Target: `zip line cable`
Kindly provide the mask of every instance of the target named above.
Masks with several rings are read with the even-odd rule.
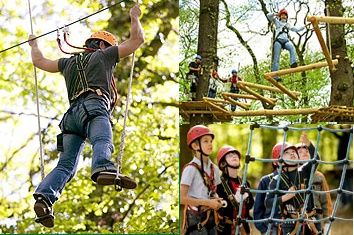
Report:
[[[41,134],[41,129],[40,114],[39,105],[38,86],[37,71],[35,66],[33,64],[35,83],[35,91],[36,101],[37,117],[38,133],[39,143],[40,161],[40,167],[42,181],[44,178],[44,167],[43,150]],[[31,34],[33,34],[33,27],[32,16],[30,0],[28,0],[28,8],[30,20]]]
[[[80,22],[84,20],[101,12],[106,10],[123,2],[134,2],[130,0],[121,0],[113,4],[103,8],[95,12],[77,20],[61,27],[59,27],[56,29],[43,34],[33,38],[33,39],[22,42],[7,48],[0,51],[0,54],[4,52],[19,46],[29,42],[29,41],[37,39],[50,34],[59,30],[63,29],[76,23]],[[32,28],[32,21],[31,23],[31,30]],[[32,33],[33,35],[33,32]]]

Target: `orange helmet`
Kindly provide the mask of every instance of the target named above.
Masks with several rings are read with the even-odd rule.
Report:
[[[106,42],[112,46],[114,46],[118,44],[118,42],[115,36],[112,34],[106,31],[99,31],[94,33],[86,40],[85,45],[89,40],[94,39],[98,39],[102,40]]]
[[[288,13],[286,9],[281,9],[278,14],[280,17],[282,14],[286,14],[284,15],[288,16]]]
[[[207,127],[203,125],[197,125],[190,128],[190,129],[187,134],[187,144],[190,148],[190,146],[194,140],[198,140],[196,139],[203,137],[201,136],[210,135],[214,140],[214,135],[211,130]]]

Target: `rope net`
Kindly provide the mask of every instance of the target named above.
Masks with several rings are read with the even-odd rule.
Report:
[[[270,216],[267,218],[257,220],[253,219],[242,219],[241,215],[244,201],[242,196],[237,216],[236,234],[239,234],[241,222],[255,223],[264,222],[268,223],[267,234],[271,234],[272,225],[275,223],[281,224],[286,223],[293,223],[298,222],[302,223],[321,222],[329,222],[329,228],[327,231],[326,235],[330,234],[332,224],[335,220],[352,221],[354,218],[345,218],[337,216],[337,213],[341,198],[344,194],[353,195],[353,192],[343,189],[344,182],[348,166],[353,164],[353,160],[349,159],[350,150],[353,139],[353,129],[335,129],[327,128],[322,126],[301,128],[288,126],[282,127],[255,124],[250,126],[250,132],[245,160],[245,165],[242,177],[242,187],[246,186],[249,165],[253,162],[269,163],[275,161],[282,162],[284,150],[284,144],[287,139],[289,130],[294,131],[317,131],[317,138],[314,153],[310,160],[293,160],[288,162],[301,163],[312,162],[310,177],[308,180],[307,188],[303,189],[298,189],[292,192],[296,194],[300,193],[305,194],[303,208],[307,208],[310,198],[314,194],[336,193],[337,194],[331,215],[320,219],[313,219],[306,214],[306,209],[303,209],[296,219],[291,218],[283,219],[275,218],[276,214],[277,200],[273,200]],[[279,160],[277,160],[254,157],[250,155],[252,148],[253,135],[256,128],[272,129],[278,131],[283,131],[283,144]],[[325,131],[333,133],[345,132],[350,134],[348,145],[346,149],[346,154],[344,159],[336,161],[324,161],[314,157],[318,155],[319,145],[321,138],[321,132]],[[314,176],[318,164],[327,164],[337,166],[341,166],[342,170],[338,186],[337,188],[325,191],[320,191],[312,189]],[[279,193],[289,193],[289,191],[279,189],[281,177],[277,177],[275,189],[260,190],[254,189],[247,190],[252,193],[273,193],[276,195]],[[282,171],[283,164],[279,164],[277,171],[279,176]],[[301,234],[301,226],[297,226],[295,235]]]

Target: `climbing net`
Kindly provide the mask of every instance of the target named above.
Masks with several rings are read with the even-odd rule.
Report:
[[[306,222],[322,222],[329,221],[329,228],[326,234],[329,234],[332,224],[335,220],[353,221],[353,218],[342,218],[337,216],[337,212],[342,195],[345,194],[353,195],[354,192],[343,189],[343,186],[348,166],[352,164],[354,160],[349,160],[349,156],[353,134],[353,129],[335,129],[327,128],[322,126],[302,128],[285,126],[286,127],[281,127],[255,124],[250,126],[250,132],[245,160],[245,165],[242,180],[242,189],[246,185],[248,169],[251,162],[258,161],[264,163],[268,163],[276,160],[253,157],[250,155],[252,146],[253,135],[256,128],[264,128],[283,131],[283,143],[286,141],[289,130],[296,131],[306,131],[317,130],[317,137],[314,154],[310,160],[298,160],[295,162],[309,162],[321,164],[342,165],[342,171],[338,188],[325,191],[319,191],[312,189],[312,186],[314,178],[314,173],[316,170],[316,164],[312,164],[310,178],[308,181],[308,185],[306,189],[295,190],[293,193],[307,193],[304,202],[304,208],[307,208],[310,197],[313,193],[319,194],[334,193],[338,193],[334,203],[333,210],[331,215],[317,220],[310,219],[305,213],[306,210],[303,210],[297,219],[278,219],[274,218],[276,210],[276,200],[273,201],[270,217],[258,220],[242,219],[241,217],[243,202],[243,196],[241,199],[237,217],[236,235],[239,231],[239,226],[243,222],[257,223],[258,222],[264,222],[268,223],[268,227],[267,234],[269,234],[273,223],[294,222],[292,223],[299,222],[301,223]],[[318,155],[319,144],[321,140],[321,132],[326,131],[334,133],[342,132],[350,133],[348,145],[346,151],[346,155],[344,159],[335,161],[326,161],[314,159],[314,156]],[[281,190],[279,189],[280,181],[280,176],[276,183],[276,188],[274,189],[261,190],[249,189],[250,193],[288,193],[288,191]],[[301,225],[296,228],[296,234],[299,235],[301,231]],[[283,145],[280,158],[282,160],[284,149],[284,145]],[[282,163],[278,169],[278,175],[282,170]],[[241,189],[241,194],[244,193]]]

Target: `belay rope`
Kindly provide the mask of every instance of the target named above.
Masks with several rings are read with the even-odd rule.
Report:
[[[41,130],[40,115],[39,106],[38,87],[38,82],[36,68],[37,67],[33,66],[34,70],[35,84],[36,105],[37,110],[37,114],[38,132],[39,143],[40,161],[40,167],[42,181],[44,178],[44,166],[43,151],[41,135]],[[32,14],[31,9],[30,0],[28,0],[28,5],[29,15],[30,21],[31,33],[33,36],[33,31]]]
[[[125,110],[124,116],[123,127],[120,140],[120,147],[117,159],[117,172],[115,182],[115,187],[116,191],[121,191],[122,187],[118,184],[120,181],[121,170],[122,166],[122,162],[125,144],[126,129],[126,125],[128,114],[129,107],[130,103],[130,97],[131,93],[132,79],[134,70],[135,62],[135,52],[133,52],[132,57],[132,62],[129,79],[128,86],[128,90],[126,99]]]

